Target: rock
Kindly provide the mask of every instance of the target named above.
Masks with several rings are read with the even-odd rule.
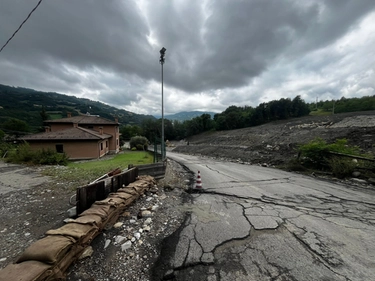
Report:
[[[122,244],[127,238],[123,236],[118,235],[118,236],[115,237],[115,242],[118,244]]]
[[[154,198],[150,197],[145,200],[148,202],[152,200]]]
[[[131,219],[130,218],[129,223],[134,224],[136,221],[137,220]]]
[[[140,239],[141,235],[139,232],[136,232],[134,235],[134,236],[138,241]]]
[[[141,211],[141,217],[146,218],[148,218],[152,216],[152,215],[151,211],[147,210],[143,210],[145,211]]]
[[[123,245],[122,243],[121,249],[122,251],[126,251],[127,249],[131,248],[132,242],[130,241],[125,242]]]
[[[66,218],[68,219],[64,219],[63,222],[66,223],[74,222],[74,219],[70,218]]]
[[[125,217],[130,217],[130,213],[131,212],[127,211],[123,213],[122,216]]]
[[[92,247],[93,246],[89,246],[85,248],[83,252],[79,258],[79,260],[89,257],[91,257],[94,251]]]
[[[110,239],[106,239],[105,242],[104,249],[105,249],[110,245],[111,241]]]
[[[0,258],[0,262],[2,262],[6,260],[7,258],[5,256],[4,258]]]
[[[76,207],[73,207],[69,209],[68,208],[67,213],[68,217],[71,217],[69,218],[77,216],[77,211]]]
[[[369,178],[367,181],[372,184],[375,184],[375,178]]]
[[[124,224],[122,222],[118,222],[116,223],[115,223],[113,227],[115,228],[119,228]]]
[[[151,228],[149,225],[146,225],[143,229],[143,231],[148,232],[152,229]]]
[[[144,221],[144,225],[148,225],[151,224],[152,220],[152,218],[148,218]]]
[[[355,178],[351,178],[351,180],[354,182],[361,183],[364,184],[362,183],[367,183],[367,181],[362,179]]]
[[[362,174],[358,171],[354,171],[352,174],[353,177],[358,177]]]
[[[160,207],[158,205],[154,205],[153,207],[152,205],[151,211],[155,211],[154,212]]]

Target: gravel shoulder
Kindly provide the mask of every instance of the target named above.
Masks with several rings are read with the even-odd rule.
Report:
[[[168,161],[166,174],[163,180],[158,181],[157,185],[129,207],[119,219],[116,225],[107,228],[92,242],[88,256],[78,261],[69,268],[67,274],[67,280],[87,281],[96,280],[151,280],[153,266],[159,258],[162,241],[177,230],[185,219],[185,211],[180,207],[186,202],[190,202],[190,195],[184,191],[189,188],[192,181],[192,174],[173,161]],[[41,168],[18,165],[10,165],[0,162],[0,168],[4,172],[0,176],[0,205],[1,216],[0,227],[0,269],[15,261],[29,245],[43,237],[47,230],[58,228],[64,224],[63,220],[67,218],[66,211],[70,208],[69,199],[72,194],[71,188],[56,185],[52,178],[40,176]],[[122,239],[133,241],[129,248],[122,247]],[[150,217],[141,217],[142,210],[152,210]],[[25,184],[21,189],[17,183],[21,181]],[[22,177],[17,173],[22,170]],[[27,185],[28,181],[34,184]]]

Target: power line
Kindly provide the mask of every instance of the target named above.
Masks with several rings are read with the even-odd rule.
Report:
[[[39,2],[37,4],[28,15],[27,17],[21,24],[18,28],[13,34],[2,47],[0,50],[0,52],[2,51],[13,38],[16,34],[22,27],[26,21],[30,18],[31,14],[37,9],[40,4],[41,4],[42,0],[39,0]]]

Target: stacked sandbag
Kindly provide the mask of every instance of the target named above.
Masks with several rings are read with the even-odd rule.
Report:
[[[71,264],[78,259],[83,251],[104,228],[113,225],[128,206],[143,194],[147,190],[154,186],[155,182],[154,178],[149,176],[140,176],[137,181],[131,183],[127,186],[119,189],[116,193],[112,193],[105,199],[100,201],[96,201],[89,209],[83,212],[74,220],[57,229],[50,230],[46,232],[46,236],[30,245],[22,254],[18,259],[15,264],[11,264],[0,271],[0,281],[39,281],[64,280],[64,273]]]

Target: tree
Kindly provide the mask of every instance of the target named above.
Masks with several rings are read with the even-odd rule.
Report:
[[[12,135],[18,137],[30,131],[28,124],[24,121],[14,118],[9,118],[3,125],[3,129],[10,135]]]

